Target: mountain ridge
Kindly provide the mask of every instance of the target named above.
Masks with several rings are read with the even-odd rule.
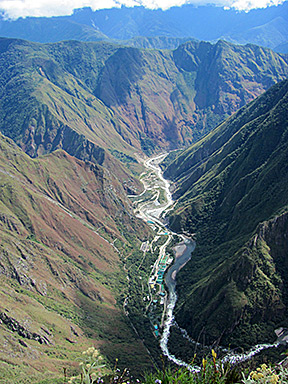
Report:
[[[83,159],[94,160],[100,163],[105,162],[113,167],[114,162],[110,156],[111,151],[123,152],[127,157],[133,157],[135,150],[152,153],[160,148],[173,148],[189,144],[204,135],[225,118],[247,102],[257,96],[270,86],[286,77],[288,72],[288,61],[286,56],[251,45],[243,47],[220,41],[215,44],[200,42],[186,42],[174,51],[150,50],[118,46],[108,43],[83,43],[74,41],[43,45],[5,38],[0,40],[0,65],[3,70],[0,79],[3,85],[0,97],[0,130],[6,135],[14,139],[31,156],[48,153],[60,147],[71,154]],[[207,85],[207,75],[213,87]],[[122,174],[126,173],[122,166]]]
[[[200,141],[180,155],[168,168],[165,175],[176,181],[177,187],[174,192],[177,202],[175,210],[171,215],[172,228],[197,234],[197,246],[192,259],[180,273],[178,286],[180,297],[175,319],[195,338],[202,332],[208,344],[214,342],[246,347],[259,342],[274,341],[274,329],[287,321],[286,265],[283,261],[281,247],[277,245],[277,238],[284,248],[288,202],[286,198],[287,180],[287,123],[288,81],[284,80],[244,107]]]
[[[68,41],[55,44],[40,44],[4,38],[0,41],[0,130],[14,140],[32,159],[25,154],[10,140],[0,135],[0,176],[1,180],[0,207],[0,245],[3,257],[0,266],[6,281],[0,296],[9,298],[7,305],[0,308],[0,314],[6,323],[2,346],[8,336],[10,354],[16,354],[17,362],[30,351],[39,357],[40,340],[55,338],[55,363],[59,369],[61,358],[72,359],[78,347],[93,342],[112,360],[115,356],[135,365],[135,354],[148,368],[152,364],[141,341],[142,333],[135,336],[123,311],[127,294],[134,294],[135,313],[129,309],[130,317],[143,332],[150,327],[149,319],[142,314],[143,294],[142,275],[132,276],[134,260],[139,260],[141,267],[149,269],[152,252],[142,253],[140,246],[150,235],[148,227],[135,218],[126,195],[141,192],[138,176],[142,169],[136,158],[142,155],[189,144],[208,133],[204,138],[178,156],[164,174],[176,182],[174,195],[178,200],[175,211],[170,215],[172,228],[179,231],[197,232],[197,246],[193,260],[180,274],[177,320],[196,338],[204,323],[206,340],[230,340],[237,346],[247,335],[247,345],[264,336],[270,338],[273,326],[285,319],[288,304],[285,291],[287,267],[279,268],[285,252],[277,252],[279,245],[286,243],[282,232],[287,226],[286,178],[287,164],[286,127],[288,84],[286,79],[263,94],[270,86],[288,76],[288,57],[254,45],[238,46],[221,40],[216,43],[189,41],[172,50],[157,50],[118,46],[108,42],[86,43]],[[45,331],[37,320],[31,307],[40,308]],[[207,133],[225,118],[256,97],[213,131]],[[43,362],[52,369],[49,353],[44,351]],[[33,325],[22,330],[26,315]],[[146,341],[155,345],[154,335],[150,332]],[[9,339],[9,332],[14,321],[16,330]],[[142,295],[135,293],[136,288],[142,289]],[[260,327],[266,328],[261,337]],[[19,294],[22,301],[17,307]],[[31,333],[34,339],[29,343]]]
[[[18,37],[44,43],[75,39],[75,40],[90,41],[105,40],[109,39],[124,40],[132,39],[139,36],[151,38],[164,36],[168,38],[174,37],[213,41],[223,39],[240,44],[252,43],[279,50],[287,41],[287,1],[281,5],[268,7],[264,9],[255,9],[248,12],[240,12],[233,9],[228,10],[217,6],[196,6],[187,4],[180,7],[173,7],[164,11],[160,9],[154,10],[146,9],[140,6],[132,8],[127,7],[98,10],[94,12],[89,8],[76,9],[72,15],[47,18],[30,17],[13,21],[4,19],[0,20],[0,34],[4,37]],[[281,23],[276,21],[281,16]],[[269,24],[274,27],[267,28]],[[152,45],[158,43],[154,41]],[[165,48],[169,47],[161,45]]]

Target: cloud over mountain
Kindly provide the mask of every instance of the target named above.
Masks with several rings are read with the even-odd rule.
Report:
[[[60,0],[62,1],[54,0],[0,0],[0,8],[6,17],[16,19],[14,18],[33,16],[37,17],[44,16],[52,17],[53,16],[68,15],[72,13],[74,9],[86,7],[90,7],[94,10],[108,8],[125,6],[130,7],[142,5],[147,8],[154,9],[168,9],[173,6],[180,6],[186,3],[198,5],[203,5],[212,4],[223,7],[246,11],[257,8],[264,8],[269,6],[282,4],[285,0],[202,0],[131,0]]]

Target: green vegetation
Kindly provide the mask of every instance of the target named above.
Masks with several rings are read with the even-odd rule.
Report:
[[[83,43],[75,41],[67,41],[51,44],[40,44],[1,38],[0,43],[0,80],[4,85],[0,97],[0,131],[17,142],[25,152],[34,157],[62,148],[70,154],[86,161],[92,161],[109,168],[116,173],[127,174],[120,162],[134,170],[135,149],[150,154],[160,149],[175,148],[195,142],[233,112],[288,75],[288,67],[286,57],[255,46],[238,46],[220,41],[216,44],[192,41],[185,43],[173,51],[147,50],[115,45],[105,42]],[[109,151],[114,155],[113,161]]]
[[[70,376],[64,369],[64,383],[71,384],[93,384],[97,383],[110,384],[114,383],[121,384],[131,383],[152,384],[170,384],[174,383],[191,384],[231,384],[235,383],[252,384],[269,384],[286,383],[288,378],[288,372],[287,368],[281,365],[269,366],[265,363],[253,370],[242,365],[232,365],[228,363],[223,363],[217,356],[216,352],[212,349],[211,353],[212,357],[203,357],[199,366],[195,364],[195,356],[189,367],[166,367],[163,360],[162,369],[158,369],[155,373],[142,371],[141,376],[133,377],[127,368],[121,371],[117,367],[117,359],[113,369],[109,368],[106,364],[103,364],[103,358],[94,347],[89,347],[78,360],[80,373]]]
[[[160,324],[163,301],[148,305],[152,295],[147,282],[155,257],[152,250],[141,251],[140,246],[152,238],[150,229],[134,216],[126,195],[141,190],[140,183],[132,174],[140,175],[142,167],[135,159],[135,151],[141,154],[189,144],[208,132],[226,116],[288,74],[287,58],[253,46],[239,47],[221,41],[216,44],[188,42],[174,51],[143,50],[104,43],[82,43],[71,41],[43,45],[10,39],[0,39],[0,81],[3,86],[0,95],[0,130],[14,140],[32,159],[23,152],[9,139],[0,134],[0,250],[1,262],[0,313],[5,319],[0,337],[0,371],[6,379],[25,382],[24,375],[29,375],[31,383],[56,381],[63,366],[75,371],[73,360],[79,349],[95,345],[111,365],[118,357],[120,369],[130,365],[135,373],[159,365],[159,345],[153,326]],[[288,269],[284,243],[277,235],[287,224],[287,134],[286,130],[287,82],[275,88],[222,125],[193,147],[174,159],[166,174],[176,179],[178,204],[170,220],[177,230],[198,231],[198,243],[193,266],[182,271],[178,319],[191,332],[200,333],[204,322],[206,341],[213,341],[222,336],[226,343],[234,329],[232,343],[237,344],[244,339],[247,344],[267,335],[285,316],[288,299],[286,294]],[[166,381],[195,380],[185,370],[167,373]],[[151,190],[133,200],[145,202],[157,193],[159,203],[165,199],[162,192]],[[165,240],[164,234],[154,246],[159,247]],[[83,378],[90,380],[90,372],[83,371]],[[41,377],[46,370],[50,378]]]
[[[1,350],[0,355],[0,370],[3,383],[25,383],[29,379],[31,383],[56,383],[63,366],[72,369],[71,365],[77,351],[92,344],[97,346],[110,362],[119,357],[119,367],[129,364],[136,371],[141,366],[148,367],[152,364],[146,350],[135,334],[122,309],[123,301],[129,291],[122,262],[132,248],[139,249],[142,239],[149,235],[149,231],[143,223],[132,216],[123,187],[119,181],[101,166],[78,160],[61,150],[32,160],[10,140],[0,134],[0,182],[1,186],[0,205],[0,248],[2,275],[0,294],[0,313],[7,321],[3,324],[0,339]],[[130,175],[129,185],[137,187]]]
[[[170,217],[171,224],[178,231],[184,230],[197,235],[197,247],[189,264],[180,272],[178,288],[179,292],[179,299],[176,316],[178,323],[186,329],[195,339],[199,337],[209,344],[215,341],[235,346],[248,346],[265,340],[275,341],[274,329],[287,323],[287,265],[284,255],[287,249],[285,234],[287,227],[288,182],[287,165],[287,124],[286,113],[288,106],[288,82],[284,81],[273,87],[263,95],[245,107],[196,144],[179,155],[167,168],[166,176],[177,182],[177,186],[174,196],[179,200]]]

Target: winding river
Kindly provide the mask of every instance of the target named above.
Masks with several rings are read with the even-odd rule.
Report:
[[[178,358],[169,352],[168,345],[171,327],[175,324],[174,315],[174,311],[177,300],[176,285],[176,276],[178,272],[191,258],[196,245],[195,241],[183,235],[178,235],[165,227],[163,218],[170,209],[174,202],[170,190],[170,184],[164,177],[159,165],[168,154],[162,154],[144,161],[145,168],[154,174],[153,179],[151,177],[143,181],[144,186],[144,190],[140,196],[145,194],[146,191],[159,191],[153,194],[152,198],[144,202],[139,201],[137,205],[138,216],[154,227],[159,232],[164,230],[166,235],[172,240],[172,235],[178,236],[181,241],[174,247],[175,259],[173,265],[170,266],[166,274],[165,281],[168,292],[168,302],[164,312],[165,320],[163,330],[160,341],[160,346],[163,353],[170,360],[180,366],[185,366],[191,371],[197,371],[201,368],[197,366],[192,366]],[[276,342],[272,344],[260,344],[253,347],[246,353],[241,353],[227,352],[221,361],[226,362],[234,363],[247,360],[261,351],[265,349],[278,347],[276,346],[280,345]],[[195,344],[197,342],[190,338],[185,330],[181,330],[184,337],[186,337],[191,343]],[[164,192],[164,202],[159,203],[159,192],[161,188]],[[164,253],[170,241],[167,241],[161,248],[162,255]],[[221,348],[223,352],[226,350]]]
[[[175,260],[172,266],[168,270],[165,279],[166,286],[168,290],[169,294],[168,304],[166,311],[166,318],[163,331],[160,342],[160,346],[163,353],[168,359],[181,366],[185,366],[191,370],[198,370],[198,367],[191,367],[190,365],[171,354],[168,349],[168,344],[170,333],[171,326],[174,325],[174,316],[173,312],[177,301],[176,284],[176,276],[179,270],[184,267],[186,263],[190,260],[196,245],[195,241],[188,239],[183,237],[183,241],[174,247],[175,256]]]

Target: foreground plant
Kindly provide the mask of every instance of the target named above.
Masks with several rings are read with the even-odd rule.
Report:
[[[72,377],[69,379],[68,384],[92,384],[97,383],[99,384],[103,382],[101,378],[102,370],[105,366],[103,363],[103,358],[98,351],[93,347],[91,347],[82,353],[82,361],[78,364],[81,368],[82,372],[77,376]]]
[[[243,378],[242,382],[245,384],[267,384],[265,383],[278,384],[287,383],[288,381],[288,370],[280,366],[278,369],[269,367],[265,364],[263,364],[259,367],[254,371],[250,372],[250,373],[247,378],[243,374]]]
[[[147,384],[220,384],[239,383],[241,377],[238,369],[227,364],[223,364],[217,357],[216,352],[212,349],[212,358],[203,358],[201,368],[191,371],[187,368],[183,367],[176,370],[167,369],[163,366],[162,372],[159,370],[155,375],[151,374],[146,376],[144,383]],[[194,359],[190,364],[194,366]]]
[[[94,347],[90,347],[85,351],[82,354],[79,365],[81,368],[81,372],[79,375],[71,377],[66,384],[128,384],[132,383],[129,370],[126,368],[121,372],[117,367],[118,359],[116,359],[114,368],[112,369],[106,366],[103,362],[103,358],[98,351]],[[137,384],[140,383],[140,380],[134,379],[133,383]]]

